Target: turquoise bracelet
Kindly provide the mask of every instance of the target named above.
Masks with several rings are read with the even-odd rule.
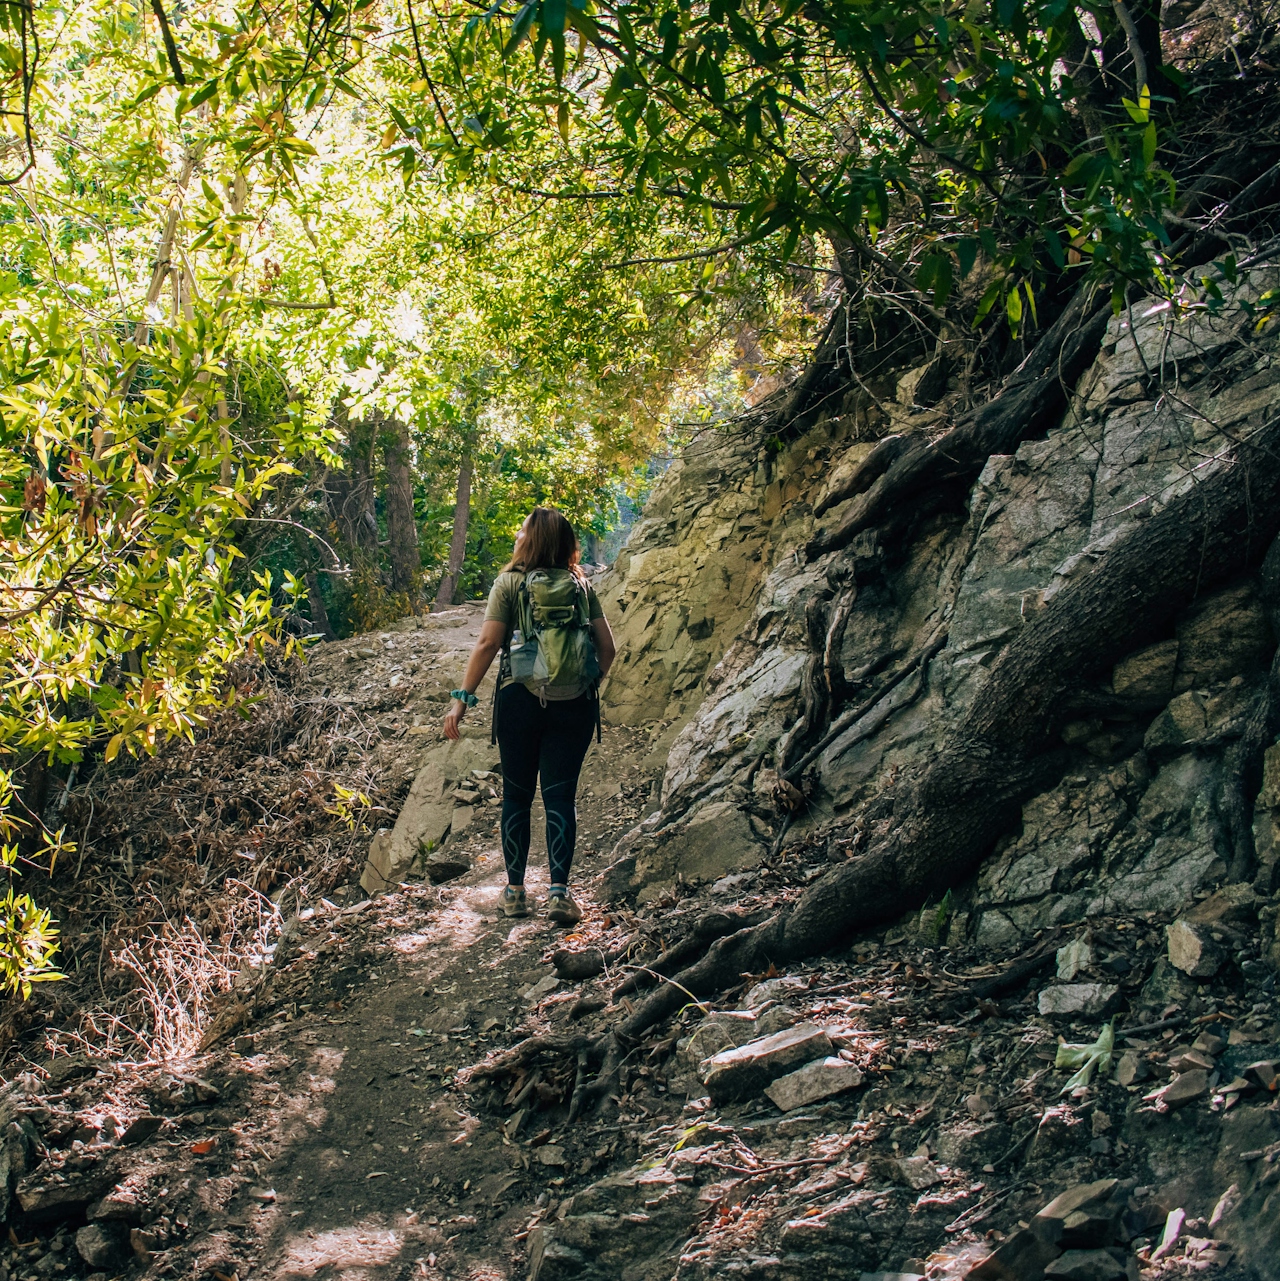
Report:
[[[477,696],[464,690],[456,689],[450,692],[451,698],[462,702],[468,707],[472,707],[477,705],[479,701]]]

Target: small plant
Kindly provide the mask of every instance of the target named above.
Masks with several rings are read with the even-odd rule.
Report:
[[[936,945],[943,937],[951,915],[952,903],[952,893],[949,888],[938,906],[930,915],[928,908],[922,913],[920,934],[929,942]]]
[[[366,816],[372,808],[372,802],[368,796],[359,790],[346,788],[335,782],[333,803],[325,807],[325,812],[337,816],[353,834],[364,828]]]
[[[52,961],[58,949],[57,930],[53,925],[49,911],[39,909],[28,895],[15,895],[11,886],[0,904],[0,985],[9,996],[20,994],[25,999],[30,998],[33,983],[64,979],[65,975],[53,968]],[[10,847],[6,847],[5,854],[7,859]]]

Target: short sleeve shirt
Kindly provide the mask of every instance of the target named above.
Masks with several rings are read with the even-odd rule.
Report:
[[[508,635],[516,620],[518,596],[523,574],[511,570],[498,574],[489,595],[484,621],[498,621],[504,623],[508,629]],[[604,612],[593,589],[587,585],[588,618],[593,621],[604,616]]]

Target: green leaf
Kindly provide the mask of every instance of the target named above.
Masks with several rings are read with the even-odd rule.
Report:
[[[1050,226],[1040,227],[1043,236],[1051,259],[1056,267],[1061,270],[1066,268],[1066,258],[1061,238],[1056,229]]]
[[[1021,291],[1017,285],[1007,293],[1005,300],[1005,308],[1006,314],[1012,328],[1016,331],[1021,322],[1023,313]]]

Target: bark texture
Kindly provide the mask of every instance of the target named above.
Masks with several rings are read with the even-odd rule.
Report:
[[[469,520],[472,461],[470,449],[464,455],[460,468],[456,496],[451,542],[447,567],[434,600],[436,608],[445,608],[455,603],[457,581],[464,561]]]
[[[330,622],[320,586],[318,573],[313,570],[305,575],[309,612],[314,629],[328,641],[336,638]]]
[[[329,471],[325,481],[326,503],[339,538],[350,554],[376,558],[378,550],[378,534],[371,460],[373,433],[363,424],[348,424],[345,413],[340,406],[336,415],[339,426],[350,439],[347,471]]]

